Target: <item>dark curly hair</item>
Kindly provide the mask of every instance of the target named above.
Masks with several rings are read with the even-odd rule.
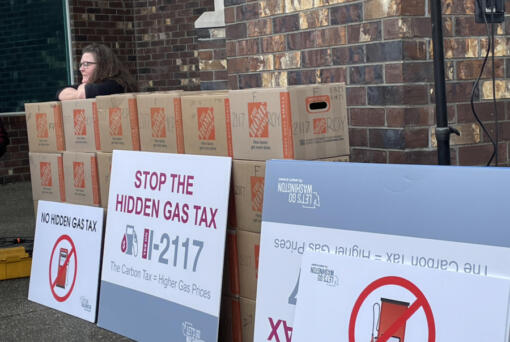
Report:
[[[91,79],[91,83],[98,83],[108,79],[114,80],[122,86],[126,92],[134,92],[138,91],[136,80],[131,76],[125,67],[119,60],[112,50],[107,46],[102,44],[94,43],[87,46],[82,50],[82,54],[87,53],[93,54],[97,63],[95,71]]]

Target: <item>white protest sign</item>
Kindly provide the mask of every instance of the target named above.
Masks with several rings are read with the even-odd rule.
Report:
[[[29,291],[28,299],[58,310],[92,322],[96,320],[97,297],[102,240],[104,210],[100,208],[62,203],[43,201],[39,201],[38,208]]]
[[[510,280],[501,278],[481,277],[454,272],[444,272],[428,269],[421,269],[405,265],[354,258],[325,253],[305,252],[301,266],[300,297],[296,308],[292,341],[296,342],[315,341],[388,341],[411,342],[458,341],[468,342],[491,341],[508,342],[507,324],[510,289]]]
[[[183,341],[188,338],[192,341],[217,339],[222,280],[222,276],[231,165],[231,158],[141,152],[115,151],[113,157],[101,284],[101,292],[98,325],[138,340],[160,340],[167,336],[179,336]]]
[[[301,258],[306,249],[365,259],[382,260],[398,264],[410,265],[420,269],[433,269],[485,276],[510,277],[510,233],[506,219],[507,195],[510,191],[510,173],[508,169],[484,168],[470,168],[342,163],[277,160],[266,164],[263,217],[261,236],[254,335],[256,341],[291,341],[295,307],[300,299],[299,287]],[[481,202],[472,201],[473,196],[489,199]],[[445,199],[441,204],[437,198]]]

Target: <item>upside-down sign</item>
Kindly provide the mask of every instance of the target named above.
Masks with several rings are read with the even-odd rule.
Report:
[[[483,277],[454,272],[424,269],[381,261],[365,260],[325,253],[305,252],[301,266],[300,293],[295,312],[292,342],[311,341],[335,341],[420,342],[453,341],[473,342],[482,341],[508,341],[507,322],[508,301],[510,292],[510,280],[501,278]]]
[[[99,277],[99,267],[101,252],[103,221],[103,209],[94,207],[43,201],[39,201],[36,225],[36,229],[29,292],[29,299],[36,302],[93,322],[96,320],[97,293]]]

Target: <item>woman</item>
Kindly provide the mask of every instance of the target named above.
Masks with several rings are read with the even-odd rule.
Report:
[[[137,86],[135,81],[123,66],[110,48],[102,44],[91,44],[84,48],[79,67],[80,72],[82,76],[82,80],[80,84],[66,87],[57,91],[57,96],[58,100],[68,100],[77,99],[94,98],[99,95],[105,95],[137,91]]]

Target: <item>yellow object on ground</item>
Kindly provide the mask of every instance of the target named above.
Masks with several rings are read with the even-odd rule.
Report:
[[[31,266],[32,259],[22,246],[17,247],[7,248],[0,248],[0,280],[16,278],[26,277],[30,276]]]

